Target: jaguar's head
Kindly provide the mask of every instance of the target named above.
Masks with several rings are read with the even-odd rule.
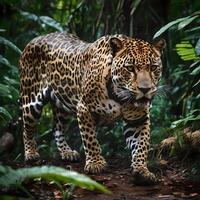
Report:
[[[124,102],[133,103],[137,107],[144,107],[149,106],[150,102],[152,98],[155,94],[157,90],[157,84],[161,76],[162,68],[161,55],[163,50],[165,46],[165,40],[159,40],[153,44],[140,40],[129,38],[122,38],[114,37],[110,39],[109,43],[112,50],[113,57],[111,70],[111,74],[113,86],[115,94],[120,100]]]

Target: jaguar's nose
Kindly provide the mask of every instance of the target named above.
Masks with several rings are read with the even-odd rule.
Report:
[[[144,94],[148,93],[151,89],[151,87],[138,87],[139,90]]]

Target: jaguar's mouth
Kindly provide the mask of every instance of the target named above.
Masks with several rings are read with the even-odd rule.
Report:
[[[136,107],[142,107],[140,108],[145,107],[149,107],[150,105],[150,99],[146,98],[147,97],[143,97],[137,100],[135,100],[134,105]]]

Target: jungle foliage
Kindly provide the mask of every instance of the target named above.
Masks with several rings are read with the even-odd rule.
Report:
[[[102,192],[107,193],[111,193],[106,188],[89,178],[84,175],[79,174],[79,173],[64,169],[59,167],[51,166],[34,167],[30,168],[24,168],[15,170],[9,167],[4,166],[0,166],[0,185],[4,187],[12,188],[15,187],[22,188],[22,184],[25,180],[30,179],[34,179],[41,178],[45,179],[49,181],[53,181],[58,184],[59,183],[65,183],[72,184],[76,186],[87,188],[87,189],[92,190],[96,189]]]
[[[10,159],[22,160],[21,126],[21,122],[17,123],[20,116],[19,104],[18,100],[19,96],[19,85],[18,62],[21,52],[27,43],[34,37],[54,31],[64,31],[76,34],[82,39],[90,42],[105,34],[111,34],[120,33],[135,37],[141,38],[151,42],[154,37],[163,37],[167,42],[167,47],[163,56],[164,62],[163,77],[160,83],[160,87],[164,86],[162,91],[154,98],[153,105],[151,112],[152,122],[152,142],[157,143],[172,133],[177,134],[185,128],[189,127],[197,131],[200,127],[200,37],[200,0],[168,0],[164,1],[158,0],[78,0],[64,1],[66,0],[44,1],[36,0],[32,1],[24,0],[1,0],[0,3],[0,106],[0,134],[9,131],[13,134],[16,142],[16,146],[10,155]],[[110,129],[106,127],[100,130],[99,138],[103,146],[104,153],[108,156],[117,156],[124,152],[125,143],[121,133],[121,123],[119,122]],[[51,156],[55,150],[55,145],[52,139],[51,132],[52,126],[51,119],[52,113],[48,106],[44,110],[41,121],[38,127],[38,139],[40,143],[39,149],[46,157]],[[82,149],[76,121],[72,118],[67,122],[70,139],[76,148]]]
[[[121,33],[151,41],[158,36],[166,39],[167,43],[167,48],[164,53],[164,62],[163,77],[159,84],[167,87],[154,99],[152,113],[153,140],[156,142],[163,138],[163,130],[165,134],[169,128],[175,129],[176,128],[181,129],[188,126],[198,129],[199,115],[200,111],[198,105],[200,94],[199,96],[200,50],[199,30],[200,14],[200,5],[199,1],[194,1],[190,4],[188,0],[180,1],[166,1],[162,2],[158,0],[112,1],[98,1],[80,0],[66,1],[62,0],[52,1],[35,1],[31,3],[29,1],[3,0],[0,3],[1,12],[0,39],[0,97],[0,129],[5,131],[7,127],[13,129],[13,123],[20,117],[18,97],[19,91],[18,60],[22,50],[29,41],[36,36],[54,31],[65,31],[76,34],[81,38],[87,41],[92,41],[103,35],[108,34]],[[52,124],[47,122],[51,119],[51,110],[46,106],[38,131],[40,140],[51,142],[51,139],[48,133],[51,132]],[[120,126],[116,126],[113,132],[115,138],[113,142],[120,142],[121,152],[123,149],[123,140],[120,134]],[[110,134],[100,135],[105,147],[116,146],[111,143],[107,142]],[[69,132],[78,132],[78,129],[73,127],[77,122],[71,119],[68,124]],[[47,152],[51,152],[55,149],[53,144],[50,148],[44,143],[40,148]],[[80,145],[80,139],[74,142]],[[17,153],[22,150],[18,148]],[[16,131],[19,132],[19,125]],[[110,132],[107,128],[105,132]]]

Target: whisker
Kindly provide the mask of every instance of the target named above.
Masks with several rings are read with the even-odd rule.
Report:
[[[160,98],[164,97],[167,98],[170,94],[170,90],[171,88],[170,87],[166,85],[161,85],[163,86],[158,86],[157,88],[156,97],[160,97]]]
[[[128,100],[127,102],[130,103],[134,100],[133,96],[131,96]]]
[[[118,97],[119,98],[123,101],[126,101],[130,103],[133,99],[134,97],[134,93],[133,93],[127,89],[123,87],[119,87],[121,88],[117,88],[117,90],[115,92]]]

